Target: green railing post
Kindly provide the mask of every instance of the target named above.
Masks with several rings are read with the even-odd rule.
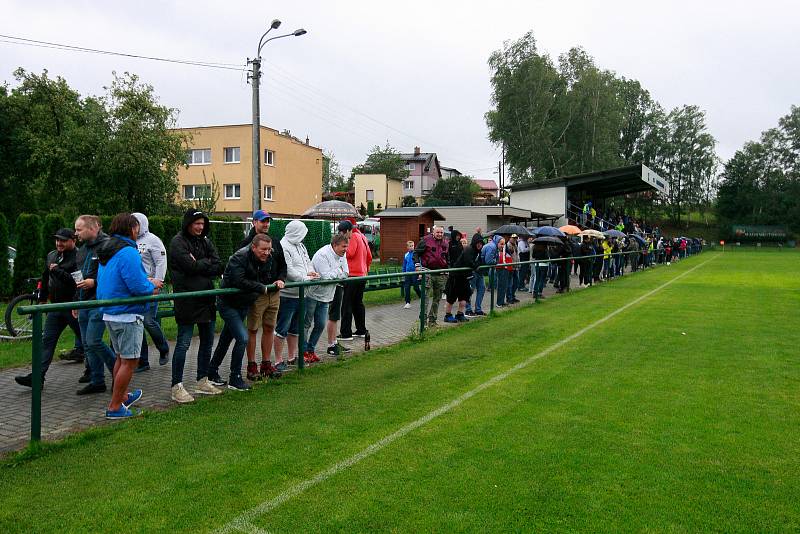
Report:
[[[297,323],[298,333],[298,352],[297,356],[298,362],[298,368],[301,372],[305,366],[304,358],[305,338],[305,288],[302,284],[299,288],[298,299],[299,297]]]
[[[42,379],[42,364],[41,360],[42,348],[42,312],[34,312],[32,319],[32,390],[31,413],[31,442],[39,442],[41,439],[41,401],[43,380]]]
[[[493,313],[495,304],[495,268],[492,266],[490,266],[489,271],[490,298],[490,314]]]
[[[420,336],[424,333],[425,329],[426,313],[426,284],[427,280],[425,274],[422,274],[420,284],[420,313],[419,311]]]

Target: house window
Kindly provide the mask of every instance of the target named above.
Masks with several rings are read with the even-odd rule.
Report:
[[[225,147],[224,150],[224,163],[228,164],[229,163],[240,163],[240,147]]]
[[[211,163],[211,148],[207,149],[194,149],[187,151],[187,155],[186,162],[187,165],[205,165]]]
[[[224,184],[224,199],[240,199],[240,184]]]
[[[366,199],[369,203],[369,201],[374,201],[374,190],[366,190]]]
[[[413,162],[409,162],[405,164],[405,170],[411,171],[415,170],[415,163]]]
[[[203,184],[199,185],[183,185],[183,198],[187,200],[207,199],[211,197],[211,186],[207,184]]]
[[[264,154],[264,163],[265,165],[274,166],[274,159],[275,155],[274,151],[267,149],[265,149]]]
[[[264,186],[264,200],[270,200],[270,201],[274,200],[274,186],[269,185],[265,185],[267,186]]]
[[[409,190],[415,189],[414,188],[414,181],[412,180],[406,180],[402,183],[404,184],[404,189]]]

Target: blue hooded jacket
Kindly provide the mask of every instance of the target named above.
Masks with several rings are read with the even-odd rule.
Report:
[[[155,287],[148,279],[143,267],[141,257],[134,241],[128,238],[115,234],[101,246],[98,252],[99,263],[96,298],[100,300],[129,297],[151,295]],[[146,303],[102,307],[101,312],[106,314],[113,315],[131,314],[144,315],[147,307]]]
[[[496,265],[498,261],[498,249],[497,245],[502,237],[499,235],[495,235],[487,244],[483,246],[480,253],[481,263],[485,265]]]

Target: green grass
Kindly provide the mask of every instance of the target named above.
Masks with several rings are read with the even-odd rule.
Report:
[[[796,531],[800,526],[800,447],[796,434],[800,423],[799,330],[791,324],[800,315],[800,294],[796,287],[800,254],[707,254],[610,283],[435,334],[423,343],[411,342],[281,379],[244,394],[231,394],[88,432],[8,461],[0,470],[0,532],[102,531],[205,531],[220,527],[244,511],[309,478],[695,266],[716,258],[688,275],[372,455],[252,522],[267,531],[648,531]]]

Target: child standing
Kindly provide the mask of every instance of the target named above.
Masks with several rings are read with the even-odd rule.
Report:
[[[413,286],[415,292],[418,298],[421,296],[419,281],[419,275],[415,276],[405,276],[403,282],[403,286],[405,301],[404,309],[408,309],[412,306],[410,304],[411,296],[411,287]],[[409,240],[407,243],[407,251],[404,256],[403,267],[403,272],[415,272],[415,266],[413,258],[413,254],[415,247],[414,241]]]

